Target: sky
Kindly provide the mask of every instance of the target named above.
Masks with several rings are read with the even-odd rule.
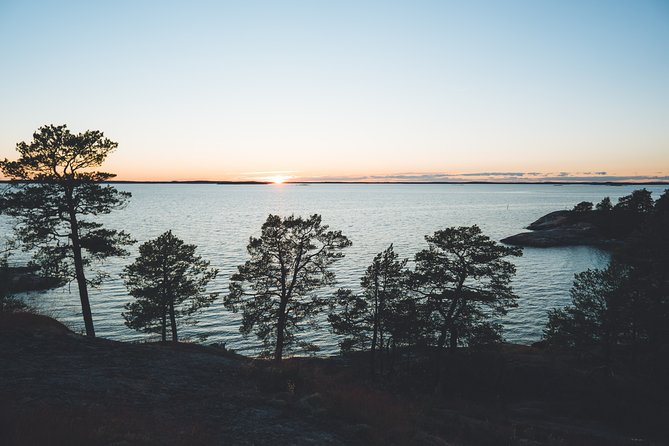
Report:
[[[70,131],[100,130],[120,145],[103,166],[122,180],[305,180],[409,181],[492,180],[531,181],[544,179],[669,180],[669,2],[665,0],[541,1],[208,1],[36,1],[0,0],[0,158],[16,159],[15,143],[31,140],[33,131],[45,124],[67,124]]]

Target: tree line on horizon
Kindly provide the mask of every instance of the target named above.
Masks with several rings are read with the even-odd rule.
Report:
[[[499,343],[503,340],[499,318],[516,305],[517,296],[510,285],[516,268],[507,258],[522,255],[522,249],[500,245],[483,234],[478,226],[450,227],[426,236],[427,247],[414,255],[414,268],[396,254],[392,245],[374,257],[361,278],[359,290],[342,288],[327,297],[316,291],[335,284],[334,264],[342,259],[351,242],[341,231],[331,230],[316,213],[308,217],[268,215],[259,236],[250,238],[247,248],[249,258],[232,277],[223,302],[226,309],[242,314],[240,330],[245,335],[255,334],[263,346],[263,354],[280,361],[285,353],[300,348],[310,351],[316,347],[300,340],[300,332],[315,325],[315,316],[325,311],[333,332],[341,337],[341,351],[361,350],[370,352],[370,373],[374,376],[401,349],[423,346],[440,350]],[[16,218],[15,236],[45,275],[59,278],[62,283],[77,282],[86,334],[95,337],[88,290],[106,278],[95,266],[111,256],[128,256],[127,247],[135,243],[128,233],[105,228],[93,218],[124,208],[131,195],[104,183],[115,175],[95,170],[118,145],[96,130],[72,135],[64,125],[40,127],[30,143],[17,143],[18,161],[0,160],[0,170],[13,181],[0,197],[0,213]],[[669,317],[667,242],[669,189],[655,203],[646,189],[621,197],[614,207],[607,196],[594,210],[591,202],[578,203],[573,212],[600,212],[623,211],[646,216],[643,225],[616,255],[606,270],[590,270],[576,276],[570,306],[550,311],[544,339],[549,346],[594,354],[601,352],[608,362],[619,350],[656,351],[669,347],[667,324]],[[178,341],[178,325],[189,322],[219,296],[206,288],[219,272],[195,252],[196,248],[168,232],[139,246],[139,256],[123,270],[124,282],[134,300],[126,305],[123,315],[127,327]],[[9,291],[0,288],[3,303]]]

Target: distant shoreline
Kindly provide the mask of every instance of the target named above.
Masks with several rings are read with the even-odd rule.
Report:
[[[388,184],[408,185],[437,184],[465,185],[469,184],[512,185],[592,185],[615,186],[652,186],[665,185],[669,186],[669,181],[627,182],[622,182],[608,181],[604,182],[590,181],[479,181],[286,181],[282,183],[276,183],[269,181],[226,181],[194,180],[180,181],[176,180],[170,181],[144,181],[119,180],[103,182],[110,184],[204,184],[227,185],[250,185],[299,184]],[[0,183],[9,183],[9,180],[0,180]]]

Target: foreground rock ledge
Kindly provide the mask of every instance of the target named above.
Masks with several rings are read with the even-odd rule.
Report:
[[[414,380],[392,388],[392,380],[376,387],[368,382],[368,357],[290,359],[280,366],[235,355],[221,347],[190,344],[128,343],[82,337],[51,318],[30,314],[0,314],[0,445],[367,445],[461,445],[506,444],[540,446],[567,445],[646,445],[665,444],[655,438],[669,438],[666,423],[669,407],[653,386],[598,372],[582,360],[566,359],[529,346],[503,345],[480,351],[463,350],[443,363],[445,375],[443,393],[435,395],[433,386]]]
[[[260,389],[257,380],[243,369],[249,364],[219,349],[191,344],[134,344],[87,338],[76,334],[55,320],[42,316],[28,314],[0,315],[0,445],[52,444],[185,445],[197,444],[272,445],[285,444],[308,445],[341,445],[349,443],[333,430],[306,416],[298,416],[272,403]]]

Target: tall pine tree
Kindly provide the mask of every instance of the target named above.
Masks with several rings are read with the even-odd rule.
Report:
[[[96,171],[118,144],[108,139],[99,131],[88,131],[74,135],[64,126],[48,125],[40,128],[33,135],[33,141],[17,143],[19,159],[15,161],[0,161],[0,171],[11,180],[10,186],[0,197],[0,213],[16,218],[16,237],[24,249],[35,253],[34,262],[40,266],[46,276],[59,278],[64,284],[76,279],[79,293],[86,332],[87,336],[95,336],[89,296],[89,286],[98,286],[105,275],[99,271],[91,277],[86,270],[95,264],[111,256],[123,256],[128,254],[124,246],[134,243],[127,233],[106,228],[90,217],[107,214],[126,205],[131,193],[117,191],[113,186],[103,183],[113,178],[114,174]]]

